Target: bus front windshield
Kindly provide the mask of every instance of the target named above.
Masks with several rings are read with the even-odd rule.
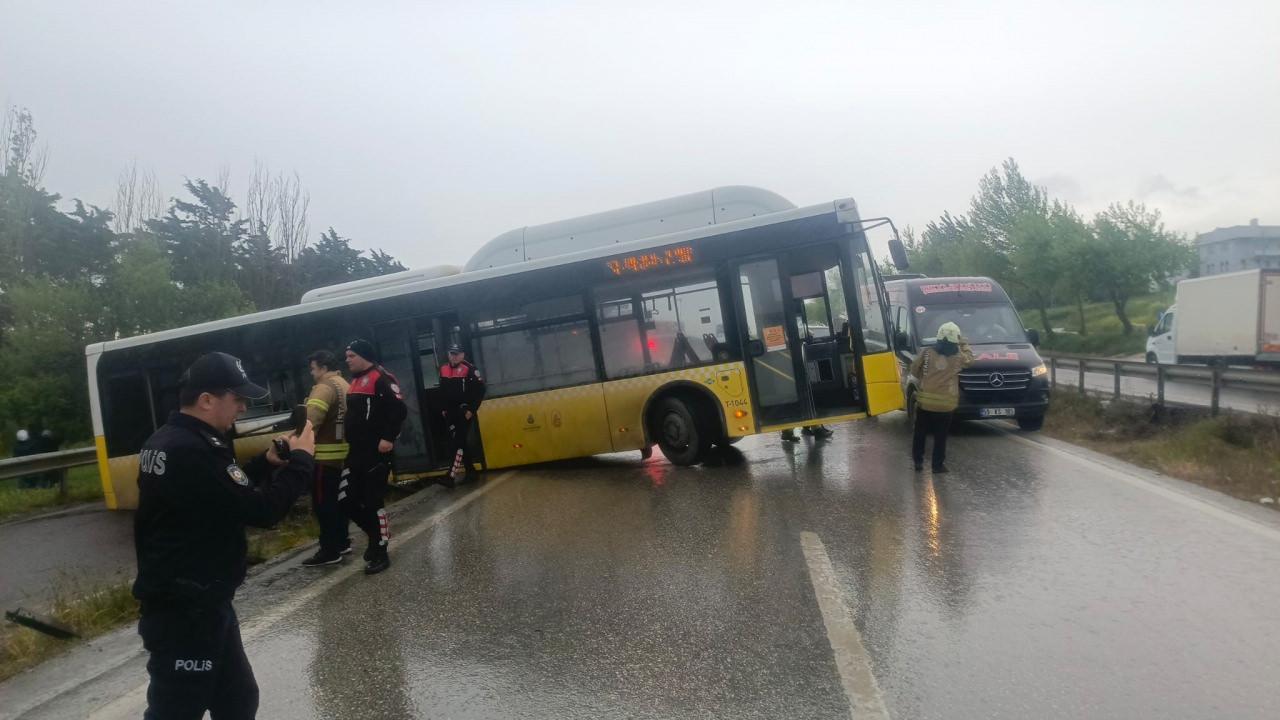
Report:
[[[959,326],[962,335],[970,344],[1002,344],[1027,342],[1025,331],[1015,310],[1009,304],[969,304],[965,305],[941,305],[929,307],[916,315],[916,329],[922,345],[935,344],[938,327],[947,322],[953,322]]]

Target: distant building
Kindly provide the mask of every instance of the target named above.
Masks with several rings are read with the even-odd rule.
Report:
[[[1199,256],[1199,275],[1205,276],[1250,269],[1264,268],[1280,269],[1280,226],[1260,226],[1258,219],[1252,219],[1249,225],[1220,228],[1197,236],[1195,243]]]

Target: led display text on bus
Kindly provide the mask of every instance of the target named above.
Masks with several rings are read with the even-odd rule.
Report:
[[[608,260],[605,265],[613,275],[620,276],[641,273],[663,267],[687,265],[694,263],[693,249],[687,246],[673,248]]]

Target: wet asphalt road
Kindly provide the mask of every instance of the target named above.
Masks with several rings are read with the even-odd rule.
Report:
[[[253,649],[264,687],[263,717],[354,717],[373,707],[378,717],[630,717],[849,717],[849,703],[843,693],[798,538],[802,530],[815,532],[826,546],[847,604],[853,610],[891,716],[902,718],[1075,717],[1280,717],[1274,684],[1280,665],[1277,561],[1280,542],[1099,473],[1097,469],[971,426],[960,432],[946,479],[909,471],[902,419],[842,426],[834,442],[786,448],[773,437],[754,438],[715,466],[685,469],[620,457],[523,472],[397,552],[393,573],[344,582]]]
[[[295,604],[246,643],[263,692],[261,718],[849,718],[852,712],[815,587],[800,533],[814,532],[830,558],[835,594],[849,609],[869,667],[892,718],[1280,718],[1279,675],[1280,515],[1214,494],[1022,441],[986,426],[962,425],[953,439],[949,475],[914,474],[909,467],[904,417],[839,425],[833,441],[783,446],[774,435],[748,439],[706,467],[678,468],[631,454],[496,474],[472,501],[424,529],[422,517],[468,495],[456,491],[394,521],[392,571],[379,576],[339,575],[320,593],[324,571],[293,571],[239,602],[248,628],[281,597]],[[137,689],[133,705],[118,703],[96,717],[138,716]],[[119,689],[78,692],[100,705]],[[53,703],[30,717],[56,717],[63,706]],[[144,678],[135,659],[127,688]]]
[[[132,578],[135,573],[132,513],[108,511],[99,503],[64,513],[53,513],[16,522],[0,524],[0,608],[10,610],[19,606],[42,612],[51,598],[61,589],[94,588],[113,582]]]

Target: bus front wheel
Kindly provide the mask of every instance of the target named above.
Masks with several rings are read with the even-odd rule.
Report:
[[[668,397],[659,400],[654,410],[653,435],[665,457],[673,464],[683,466],[693,465],[699,463],[710,448],[713,438],[705,424],[699,422],[699,416],[695,409],[680,398]]]

